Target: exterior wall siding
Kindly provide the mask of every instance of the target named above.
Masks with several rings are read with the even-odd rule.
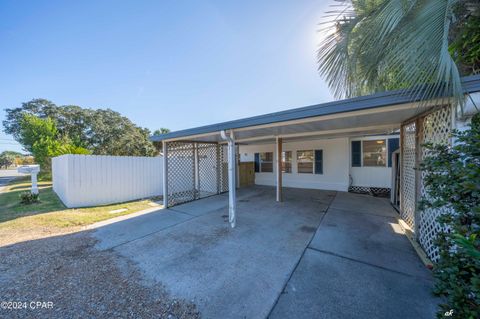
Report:
[[[351,153],[349,157],[350,164],[349,166],[350,168],[351,186],[369,187],[384,188],[391,188],[392,172],[392,168],[387,165],[385,167],[364,167],[366,166],[354,167],[352,165],[352,158]],[[350,138],[350,142],[353,141],[362,141],[371,140],[399,138],[399,135],[381,135],[376,136],[372,136],[355,138]],[[387,141],[387,150],[386,155],[390,154],[388,147],[389,143]],[[388,157],[387,159],[387,163],[388,165]]]
[[[283,186],[288,187],[347,191],[349,184],[349,147],[348,138],[336,138],[334,139],[324,139],[294,142],[287,142],[283,144],[283,151],[292,151],[292,173],[284,173],[282,178],[283,180]],[[313,174],[297,173],[296,150],[323,150],[323,174]],[[240,161],[244,162],[249,161],[254,162],[254,153],[267,152],[274,152],[274,162],[276,161],[275,144],[252,145],[240,145]],[[255,184],[262,185],[275,186],[276,165],[274,165],[273,173],[255,173]]]

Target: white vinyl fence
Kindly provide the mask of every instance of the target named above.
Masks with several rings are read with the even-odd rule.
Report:
[[[162,195],[162,177],[163,157],[100,156],[94,155],[63,155],[52,159],[52,167],[53,189],[67,207],[83,207],[109,204]]]

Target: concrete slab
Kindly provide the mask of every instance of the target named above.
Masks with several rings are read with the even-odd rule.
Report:
[[[363,213],[374,214],[378,215],[385,216],[397,217],[398,215],[394,208],[391,205],[387,198],[376,197],[369,195],[363,194],[359,194],[344,192],[338,192],[335,199],[332,203],[330,207],[336,209],[345,210],[357,213]]]
[[[237,229],[230,229],[227,221],[228,209],[225,194],[205,199],[101,227],[94,235],[100,240],[98,247],[102,249],[111,248],[135,262],[143,273],[146,284],[162,284],[176,297],[194,300],[205,318],[263,318],[271,314],[273,318],[368,318],[430,318],[435,311],[436,300],[430,296],[431,275],[423,266],[396,223],[395,213],[386,200],[362,195],[303,189],[284,189],[284,203],[275,203],[275,189],[271,187],[255,187],[239,191]]]
[[[123,220],[97,228],[93,235],[95,238],[100,239],[96,247],[102,250],[111,248],[152,234],[161,230],[183,222],[194,217],[190,215],[165,209],[160,209],[153,212],[136,217]]]
[[[317,231],[310,245],[310,247],[355,259],[409,274],[426,278],[430,278],[431,274],[425,267],[413,249],[410,243],[404,234],[396,218],[377,215],[355,213],[355,208],[352,208],[352,212],[330,208],[327,213]]]
[[[289,190],[286,201],[282,203],[275,203],[275,190],[270,188],[261,193],[257,193],[238,202],[238,228],[230,229],[223,216],[227,213],[227,208],[221,208],[138,240],[116,247],[116,251],[135,261],[144,273],[146,278],[152,282],[161,282],[174,296],[194,300],[205,318],[263,318],[267,316],[314,233],[328,204],[323,202],[305,199],[316,198],[331,199],[335,193],[309,190]]]
[[[301,261],[271,314],[270,318],[326,318],[330,319],[339,318],[387,318],[391,319],[418,318],[435,318],[437,299],[432,296],[431,291],[432,282],[414,277],[401,274],[343,258],[307,249]]]
[[[198,200],[175,206],[172,209],[176,211],[187,213],[196,216],[200,216],[211,212],[218,209],[228,207],[229,204],[228,199],[228,193],[224,193],[219,196],[212,196]],[[265,187],[259,186],[254,186],[256,187],[242,188],[237,190],[237,201],[241,201],[246,198],[254,196],[259,196],[270,189]]]

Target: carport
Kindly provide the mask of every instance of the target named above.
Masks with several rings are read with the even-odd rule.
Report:
[[[237,147],[241,145],[276,142],[276,154],[282,153],[282,146],[284,142],[322,138],[327,139],[337,137],[354,135],[387,134],[400,129],[402,122],[430,109],[434,104],[428,105],[410,102],[410,97],[403,92],[396,91],[305,107],[238,120],[179,131],[152,137],[153,141],[162,142],[164,159],[163,186],[164,204],[168,207],[230,190],[229,210],[230,222],[233,228],[235,223]],[[281,169],[276,169],[276,201],[282,201],[282,178]],[[281,164],[276,155],[277,160],[275,164],[278,168]]]
[[[456,107],[450,105],[448,99],[419,102],[413,99],[406,90],[377,93],[377,94],[315,105],[189,129],[169,133],[151,137],[152,141],[162,142],[164,159],[163,172],[163,192],[165,206],[169,207],[186,202],[229,191],[229,218],[231,226],[235,227],[235,217],[237,178],[238,146],[270,143],[275,143],[276,193],[275,200],[279,202],[283,200],[283,187],[280,154],[285,143],[318,139],[329,139],[353,136],[364,136],[400,132],[400,157],[403,161],[400,165],[400,210],[403,217],[411,227],[413,231],[418,230],[419,222],[415,223],[414,207],[421,191],[419,173],[414,170],[421,159],[420,145],[424,142],[432,140],[442,142],[455,125]],[[463,84],[466,94],[480,91],[480,76],[464,77]]]

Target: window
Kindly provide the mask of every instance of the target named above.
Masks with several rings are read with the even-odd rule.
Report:
[[[361,167],[361,141],[352,141],[351,144],[351,154],[352,158],[351,163],[352,167]]]
[[[273,152],[263,152],[265,153],[260,153],[260,172],[273,172]]]
[[[298,173],[313,173],[313,165],[314,159],[313,150],[301,150],[297,151],[297,167]]]
[[[392,153],[398,149],[399,147],[399,138],[390,138],[392,139],[388,139],[388,167],[392,167]]]
[[[386,167],[386,140],[364,140],[363,143],[363,166],[374,167]]]
[[[323,150],[315,150],[315,174],[323,174]]]
[[[285,151],[283,152],[282,153],[282,159],[281,157],[282,163],[282,172],[285,173],[291,173],[292,171],[292,152],[290,151]]]

